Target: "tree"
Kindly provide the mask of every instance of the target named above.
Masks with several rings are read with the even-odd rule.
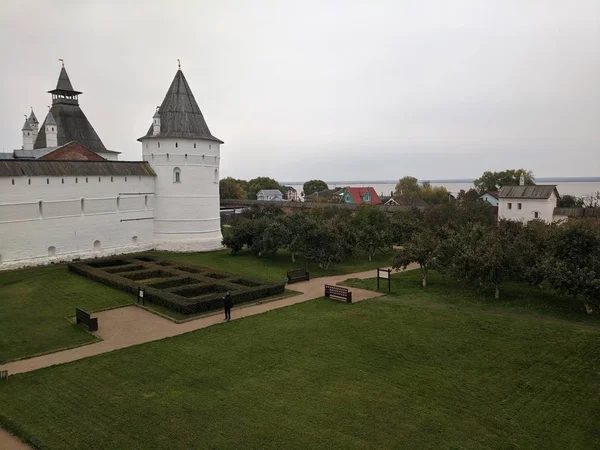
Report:
[[[428,182],[424,182],[420,188],[417,193],[418,197],[425,201],[431,205],[434,205],[448,203],[449,199],[449,193],[445,187],[441,186],[434,187]]]
[[[389,220],[386,213],[382,210],[373,205],[364,204],[359,206],[356,213],[352,218],[352,229],[356,238],[357,245],[366,252],[370,262],[376,250],[388,247],[392,244],[392,238]]]
[[[581,198],[570,195],[566,194],[568,195],[564,195],[559,199],[558,203],[558,207],[568,208],[572,208],[583,207],[584,205],[584,200]]]
[[[248,182],[247,195],[247,199],[255,200],[257,194],[260,190],[267,189],[273,189],[280,190],[283,194],[285,192],[282,186],[275,180],[271,178],[265,177],[260,177],[252,179]]]
[[[406,177],[401,178],[396,185],[394,193],[395,198],[413,199],[419,197],[419,187],[417,178],[409,176],[404,176]]]
[[[479,193],[474,189],[472,188],[467,191],[463,189],[460,190],[457,196],[457,201],[462,205],[475,202],[479,197]]]
[[[600,226],[596,221],[585,221],[559,226],[550,244],[547,258],[545,264],[546,279],[552,287],[563,294],[582,301],[588,314],[593,313],[595,309],[600,309]]]
[[[324,181],[320,180],[311,180],[304,183],[303,188],[302,196],[305,196],[328,189],[328,186]]]
[[[316,226],[313,219],[307,214],[303,212],[298,212],[284,217],[282,222],[284,227],[287,229],[287,240],[284,246],[286,248],[290,251],[293,263],[295,263],[297,254],[304,252],[306,245],[306,237],[311,227]]]
[[[306,246],[304,250],[306,258],[317,263],[320,268],[327,270],[332,262],[342,262],[345,256],[343,239],[328,222],[321,223],[315,222],[306,231]]]
[[[421,222],[423,217],[423,213],[415,208],[411,210],[395,212],[392,217],[390,227],[391,227],[392,243],[398,245],[403,245],[409,242],[412,236],[421,226]]]
[[[287,227],[279,220],[275,220],[273,221],[268,221],[262,232],[256,236],[252,243],[251,249],[254,254],[258,256],[263,256],[272,257],[281,248],[285,247],[289,239]]]
[[[481,194],[488,190],[494,191],[499,190],[502,186],[519,185],[521,175],[525,176],[525,185],[535,185],[535,179],[532,171],[530,171],[523,169],[509,169],[501,172],[492,172],[488,171],[484,172],[482,176],[474,181],[473,183],[478,192]]]
[[[219,183],[219,191],[221,199],[245,199],[247,195],[243,184],[244,180],[238,180],[231,177],[226,177],[228,178],[221,179]]]
[[[418,263],[420,267],[422,279],[422,284],[423,288],[427,288],[427,278],[429,271],[434,265],[440,246],[440,241],[437,235],[429,229],[423,229],[413,234],[409,242],[396,252],[392,259],[392,267],[398,271],[407,267],[410,263]]]
[[[522,223],[514,221],[500,221],[497,226],[483,226],[479,224],[470,224],[451,233],[448,239],[444,240],[440,252],[438,267],[443,271],[459,280],[474,283],[480,287],[492,286],[495,290],[495,298],[499,300],[501,283],[505,280],[519,278],[523,270],[523,242]]]

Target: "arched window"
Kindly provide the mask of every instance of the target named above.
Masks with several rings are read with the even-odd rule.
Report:
[[[78,183],[78,179],[76,176],[75,180],[76,184]]]
[[[196,147],[196,143],[194,143],[194,150]]]
[[[87,176],[85,180],[86,182],[87,184],[88,182],[88,178]]]
[[[43,205],[42,201],[39,201],[38,204],[39,216],[42,217],[43,217]]]
[[[178,148],[178,142],[176,142],[175,145],[176,148]]]
[[[83,197],[81,200],[81,214],[84,214],[85,210],[85,201]]]
[[[146,195],[144,200],[145,202],[145,208],[147,208],[148,204],[148,196]]]
[[[116,200],[117,202],[117,210],[121,209],[120,208],[120,196],[117,196]]]
[[[64,178],[62,178],[61,181],[62,184],[64,184]]]
[[[167,162],[168,161],[169,161],[170,156],[168,152],[166,155]]]
[[[111,178],[111,182],[115,181],[114,180],[112,175]]]
[[[101,182],[101,177],[98,177],[98,182]]]
[[[47,178],[46,182],[47,180],[47,184],[49,184],[49,178]]]
[[[160,148],[160,142],[158,142],[158,148]]]
[[[31,182],[31,179],[28,179],[28,183],[30,186]]]
[[[99,240],[95,240],[93,244],[93,249],[96,251],[100,251],[101,249],[101,242]]]
[[[138,244],[138,236],[133,236],[132,239],[132,244],[135,246],[139,245]]]
[[[127,182],[127,176],[125,176],[124,179],[125,182]]]
[[[52,257],[56,255],[56,247],[52,246],[48,247],[48,256],[51,257]]]
[[[218,169],[215,169],[214,172],[214,183],[219,183],[219,176]]]
[[[181,171],[179,167],[175,167],[173,170],[173,182],[176,183],[180,183],[181,181]]]

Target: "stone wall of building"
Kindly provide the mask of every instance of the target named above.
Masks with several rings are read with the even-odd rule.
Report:
[[[8,269],[54,262],[140,251],[153,248],[154,233],[155,187],[155,177],[151,176],[93,176],[39,177],[0,177],[0,269]]]

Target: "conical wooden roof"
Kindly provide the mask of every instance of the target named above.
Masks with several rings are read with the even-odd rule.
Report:
[[[139,139],[167,137],[172,138],[204,139],[222,143],[224,142],[212,135],[183,73],[180,69],[179,69],[158,111],[161,121],[160,134],[153,135],[153,126],[151,125],[146,135]]]

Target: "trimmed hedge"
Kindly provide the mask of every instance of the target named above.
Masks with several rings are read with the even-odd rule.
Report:
[[[88,261],[75,262],[68,264],[68,269],[72,272],[136,296],[141,285],[145,288],[145,300],[183,314],[189,314],[212,310],[223,307],[223,293],[229,290],[235,304],[251,301],[283,293],[286,285],[269,283],[260,280],[241,278],[236,275],[200,267],[175,265],[168,261],[155,259],[151,257],[142,256],[131,258],[105,258]],[[166,278],[158,281],[154,278]],[[142,280],[153,280],[147,283]]]

